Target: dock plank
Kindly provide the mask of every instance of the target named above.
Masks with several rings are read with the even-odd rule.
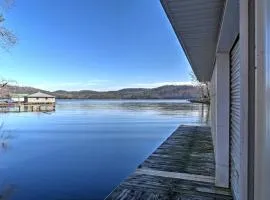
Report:
[[[138,166],[137,170],[119,185],[106,199],[111,200],[180,200],[231,200],[232,198],[230,189],[219,188],[214,185],[215,166],[213,145],[210,128],[205,126],[180,126],[168,139],[164,141],[162,145],[140,165]]]

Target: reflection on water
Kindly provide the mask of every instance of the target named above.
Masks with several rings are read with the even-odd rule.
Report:
[[[103,100],[99,101],[94,100],[88,101],[90,100],[83,100],[79,101],[75,100],[63,100],[57,104],[57,108],[61,109],[72,110],[104,110],[102,109],[108,110],[127,111],[131,111],[135,113],[144,112],[153,112],[159,115],[168,115],[197,116],[198,123],[207,123],[209,116],[208,117],[209,111],[209,106],[202,104],[192,104],[185,100],[137,100],[107,101]]]
[[[11,113],[2,115],[6,129],[16,136],[14,140],[10,140],[7,151],[0,153],[0,192],[12,185],[15,189],[8,193],[11,200],[32,200],[37,199],[41,200],[70,199],[102,199],[127,176],[145,159],[181,124],[205,124],[208,120],[208,106],[197,104],[191,104],[185,101],[110,101],[76,100],[62,100],[57,102],[56,111],[50,114],[36,113]]]

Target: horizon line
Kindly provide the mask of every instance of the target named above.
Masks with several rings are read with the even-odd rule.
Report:
[[[37,90],[41,90],[49,92],[55,92],[59,91],[74,92],[86,91],[101,92],[114,92],[123,90],[128,89],[153,89],[168,86],[195,86],[198,84],[194,83],[193,83],[189,82],[191,83],[175,84],[166,84],[157,86],[149,87],[127,86],[127,87],[118,88],[112,89],[114,88],[108,89],[80,89],[74,90],[70,89],[57,89],[53,90],[41,88],[35,86],[31,86],[15,85],[10,85],[8,86],[15,87],[23,87],[32,88]]]

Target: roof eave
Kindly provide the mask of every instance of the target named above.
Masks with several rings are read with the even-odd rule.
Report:
[[[169,11],[168,13],[169,8],[166,2],[166,0],[160,0],[161,3],[167,16],[174,31],[183,50],[189,63],[191,66],[194,73],[199,81],[200,81],[200,74],[198,73],[196,68],[192,63],[190,59],[190,56],[187,49],[185,44],[182,40],[177,30],[176,29],[175,24],[173,18],[169,13]]]
[[[218,41],[222,18],[224,10],[224,7],[226,0],[218,0],[214,1],[210,0],[201,2],[197,0],[160,0],[162,5],[174,31],[193,70],[196,76],[199,81],[210,81],[214,67],[215,61],[215,56],[217,44]],[[195,31],[198,27],[201,29],[205,26],[207,30],[207,38],[208,39],[204,40],[205,34],[199,31]],[[192,23],[185,23],[185,20]],[[196,40],[192,41],[193,36]],[[204,18],[200,18],[202,14]],[[207,27],[211,27],[208,30]],[[204,45],[206,41],[207,45]],[[210,9],[213,8],[213,11]]]

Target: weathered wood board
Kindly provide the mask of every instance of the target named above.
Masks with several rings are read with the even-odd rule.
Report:
[[[213,145],[210,128],[205,126],[180,126],[161,146],[140,165],[136,171],[119,185],[106,199],[109,200],[227,200],[232,199],[230,189],[218,188],[214,186],[215,165]]]

